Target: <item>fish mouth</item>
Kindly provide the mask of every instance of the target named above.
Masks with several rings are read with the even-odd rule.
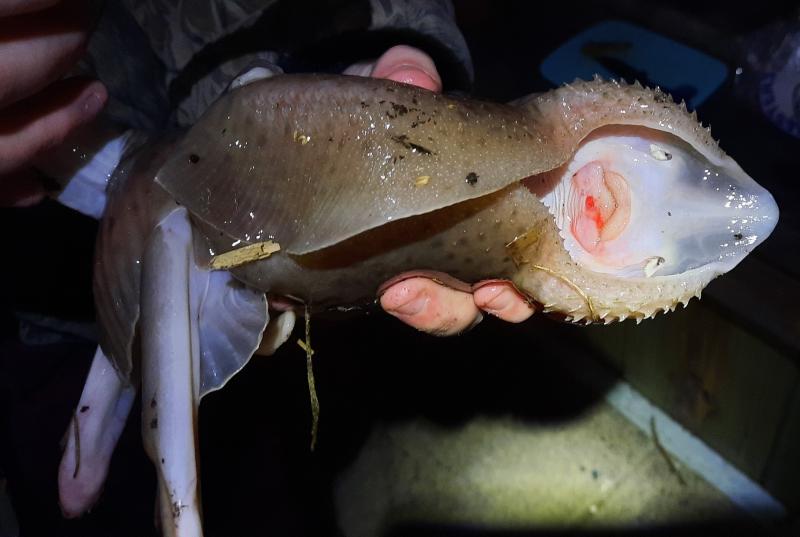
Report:
[[[778,221],[779,211],[774,198],[727,156],[721,159],[709,156],[674,134],[639,126],[615,125],[597,129],[581,142],[571,159],[559,168],[523,179],[522,183],[544,203],[555,220],[566,249],[573,260],[588,270],[624,278],[643,278],[676,276],[696,271],[709,271],[716,275],[729,271],[770,235]]]

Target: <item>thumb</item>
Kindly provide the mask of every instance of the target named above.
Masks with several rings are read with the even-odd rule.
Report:
[[[403,45],[398,45],[385,52],[377,61],[370,76],[377,78],[383,78],[424,88],[436,92],[440,92],[442,87],[441,79],[432,59],[425,53],[418,49]]]

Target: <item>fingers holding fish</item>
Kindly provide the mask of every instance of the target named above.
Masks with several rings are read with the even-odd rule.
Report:
[[[423,277],[402,281],[388,288],[380,298],[381,305],[389,313],[417,329],[437,335],[452,335],[462,332],[480,322],[482,315],[469,293],[452,289]],[[431,56],[416,48],[404,45],[399,45],[389,49],[374,62],[354,65],[344,73],[349,74],[357,74],[386,79],[417,86],[439,93],[442,88],[442,82]]]
[[[482,310],[508,322],[517,323],[527,320],[535,311],[534,306],[519,293],[511,282],[499,280],[491,281],[477,284],[473,294],[475,305]]]
[[[0,46],[0,106],[5,106],[33,95],[64,75],[80,57],[86,44],[91,19],[88,7],[85,2],[63,2],[57,6],[32,12],[19,2],[3,2],[0,6],[0,33],[4,38]]]
[[[450,288],[423,277],[404,280],[387,289],[380,299],[382,307],[389,313],[415,328],[436,335],[452,335],[460,333],[478,324],[482,319],[482,309],[506,321],[520,322],[528,318],[533,312],[525,300],[521,298],[510,282],[498,283],[478,289],[475,295]],[[389,49],[375,63],[370,76],[411,84],[437,92],[441,91],[442,83],[433,61],[428,55],[416,48],[401,45]]]
[[[3,116],[4,127],[0,135],[0,174],[12,172],[17,168],[28,163],[44,150],[52,147],[63,141],[72,132],[95,117],[101,110],[107,99],[107,93],[102,83],[81,79],[71,79],[57,82],[48,88],[48,92],[39,94],[4,111]]]
[[[20,171],[35,164],[34,159],[43,150],[57,145],[68,135],[97,115],[108,97],[104,86],[96,81],[69,79],[60,80],[73,66],[83,53],[92,21],[92,13],[88,3],[47,1],[23,2],[13,0],[0,2],[0,34],[3,38],[0,48],[0,115],[3,125],[0,135],[0,176],[0,196],[5,204],[29,204],[31,199],[41,199],[42,194],[35,177]]]
[[[389,287],[380,297],[380,303],[384,310],[414,328],[439,336],[447,336],[461,333],[479,323],[482,318],[482,313],[475,304],[472,294],[452,289],[423,276],[403,280]]]
[[[472,327],[480,322],[482,315],[470,294],[447,287],[426,278],[413,278],[396,284],[388,289],[381,297],[381,304],[386,311],[408,324],[420,330],[436,335],[452,335],[460,333]],[[399,45],[388,49],[371,67],[370,77],[383,78],[424,88],[436,92],[441,92],[442,82],[435,65],[429,55],[414,47]]]

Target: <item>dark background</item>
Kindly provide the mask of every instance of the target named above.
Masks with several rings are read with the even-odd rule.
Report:
[[[204,513],[207,535],[336,535],[331,492],[336,473],[352,461],[373,424],[421,415],[443,425],[457,425],[480,413],[557,420],[576,414],[602,396],[602,389],[586,387],[570,372],[593,353],[583,341],[582,329],[538,317],[517,327],[490,320],[463,337],[441,340],[419,334],[377,311],[349,321],[315,321],[313,328],[317,383],[322,408],[318,448],[312,455],[307,448],[310,424],[304,355],[291,343],[272,358],[257,358],[224,389],[205,398],[201,404],[200,431]],[[0,233],[4,242],[0,274],[0,473],[4,475],[24,535],[153,535],[155,474],[141,447],[138,401],[113,459],[104,494],[92,513],[74,522],[62,520],[57,503],[56,472],[60,455],[59,441],[66,429],[93,354],[94,343],[80,339],[55,345],[29,346],[19,342],[17,310],[80,320],[92,320],[91,259],[96,223],[49,201],[29,210],[0,209]],[[473,54],[476,76],[472,92],[479,97],[502,101],[551,88],[538,71],[541,60],[570,37],[601,20],[614,18],[633,22],[712,55],[727,64],[731,72],[742,63],[749,35],[773,21],[789,18],[796,7],[789,3],[756,2],[734,7],[731,3],[601,1],[589,3],[494,2],[471,0],[456,3],[459,22]],[[764,118],[742,87],[747,81],[732,75],[697,112],[742,167],[773,193],[782,209],[780,226],[755,255],[794,280],[798,278],[799,223],[797,167],[798,141],[780,131]],[[739,316],[777,344],[794,352],[794,338],[758,316],[745,304],[721,304],[727,315]],[[702,528],[663,529],[663,534],[730,534],[743,528],[735,521],[720,520]],[[797,322],[798,314],[781,304],[761,304],[773,314]],[[442,535],[446,529],[399,528],[397,535]],[[447,534],[474,535],[478,533],[450,528]]]

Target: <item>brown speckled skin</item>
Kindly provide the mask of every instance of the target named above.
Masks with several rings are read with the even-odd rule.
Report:
[[[173,158],[158,172],[157,181],[198,218],[233,238],[250,242],[272,236],[288,253],[303,254],[319,250],[386,223],[421,214],[489,194],[523,178],[559,166],[572,152],[551,136],[551,126],[540,118],[536,109],[448,97],[416,87],[384,80],[343,76],[285,75],[260,81],[236,90],[215,104],[178,145]],[[218,252],[232,248],[225,236],[222,240],[212,239]],[[428,178],[425,186],[416,184],[421,177]]]

